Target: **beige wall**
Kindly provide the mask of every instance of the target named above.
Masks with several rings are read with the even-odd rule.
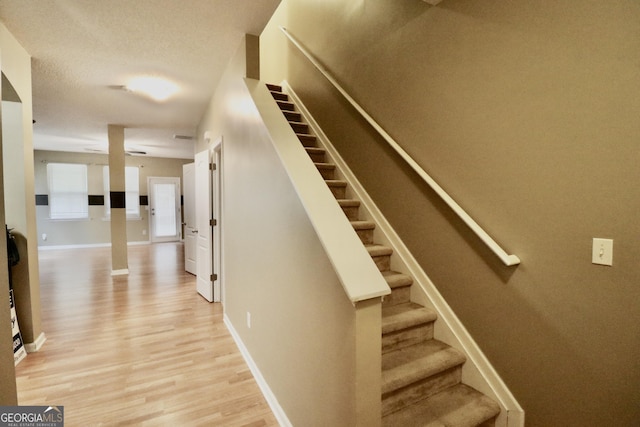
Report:
[[[223,136],[223,179],[224,195],[222,224],[223,236],[223,281],[225,289],[225,312],[293,425],[318,426],[355,426],[355,309],[346,296],[313,229],[294,189],[253,106],[243,79],[245,72],[245,50],[243,45],[228,68],[198,129],[199,150],[207,148],[202,138],[205,131],[211,131],[212,141]],[[251,313],[251,328],[247,328],[247,312]]]
[[[82,245],[105,244],[110,243],[110,223],[104,219],[105,215],[104,206],[89,206],[89,220],[77,221],[53,221],[49,219],[48,206],[37,206],[38,245],[43,246]],[[37,150],[35,154],[35,188],[36,194],[48,194],[46,164],[51,162],[70,163],[83,163],[88,165],[88,189],[90,195],[100,195],[104,194],[103,179],[103,166],[108,165],[108,154],[92,154],[45,151]],[[148,195],[147,186],[147,177],[154,176],[178,177],[182,178],[182,165],[191,162],[191,160],[181,159],[155,158],[136,156],[125,156],[125,166],[139,166],[140,195]],[[145,242],[149,240],[148,229],[149,229],[148,212],[144,206],[140,208],[141,220],[127,220],[127,237],[129,242]],[[43,233],[47,235],[46,242],[42,238]]]
[[[286,0],[261,38],[263,80],[273,82],[288,79],[484,351],[526,410],[527,426],[602,425],[632,426],[640,424],[640,364],[636,361],[640,352],[640,286],[639,164],[640,106],[640,3],[623,0],[604,2],[578,0],[548,1],[477,2],[445,0],[435,8],[422,1],[345,2],[341,1]],[[354,98],[497,240],[523,260],[518,268],[505,268],[403,163],[399,160],[300,54],[286,42],[276,25],[284,25],[327,67]],[[591,238],[614,238],[614,267],[591,265]]]
[[[0,405],[4,406],[17,405],[17,394],[15,376],[13,349],[12,328],[10,321],[9,286],[8,273],[8,261],[6,245],[6,236],[3,232],[0,241],[0,381],[3,385],[0,389]],[[5,217],[4,197],[0,197],[0,218],[4,223]],[[2,150],[0,150],[0,169],[4,168],[1,159],[2,154]],[[0,183],[4,182],[2,174],[0,174]],[[2,114],[0,110],[0,125],[2,122]],[[0,143],[3,139],[0,132]],[[4,188],[1,184],[0,188]]]
[[[21,102],[8,108],[12,111],[8,116],[12,122],[6,123],[9,130],[5,147],[7,174],[6,185],[13,187],[5,196],[6,221],[16,234],[22,255],[20,264],[15,268],[13,277],[17,311],[23,339],[28,344],[33,344],[37,339],[40,345],[44,337],[41,322],[40,305],[39,272],[36,237],[36,217],[34,204],[33,157],[33,126],[31,74],[31,57],[1,23],[0,36],[2,63],[2,70],[6,85],[11,85],[8,99]],[[3,109],[9,104],[3,102]]]
[[[22,119],[21,124],[14,124],[22,129],[24,155],[28,156],[27,147],[31,148],[31,77],[30,58],[26,52],[6,29],[4,25],[0,24],[0,68],[5,76],[4,83],[11,82],[13,86],[12,99],[17,95],[24,100],[22,107]],[[17,399],[9,309],[6,245],[4,233],[0,240],[0,253],[5,255],[0,257],[0,324],[0,384],[0,405],[17,405]],[[37,261],[37,255],[36,260],[30,264],[27,274],[31,279],[31,283],[27,286],[23,308],[31,314],[26,331],[30,336],[40,333],[39,289]],[[23,161],[17,185],[24,186],[24,192],[33,194],[32,182],[28,176],[29,167]],[[33,208],[25,208],[23,203],[15,209],[24,214],[25,219],[18,225],[25,226],[35,224]],[[0,200],[0,219],[5,223],[5,209],[12,216],[15,212],[11,206],[5,206],[4,179],[0,178],[2,193]],[[25,229],[18,230],[26,236],[36,228],[32,226]],[[20,150],[20,143],[15,148]],[[4,142],[3,134],[1,139],[4,146]],[[4,168],[1,161],[0,168]]]
[[[35,208],[33,202],[33,152],[25,153],[24,144],[30,145],[25,139],[24,106],[22,102],[10,102],[2,100],[2,138],[5,216],[5,221],[16,241],[21,258],[19,263],[12,268],[12,282],[16,304],[16,309],[23,341],[28,344],[34,343],[42,333],[40,317],[39,278],[38,258],[31,258],[30,247],[37,245],[34,239],[28,240],[35,235],[36,223],[31,221]],[[3,80],[3,98],[5,98],[5,91],[12,92],[13,88],[9,80]],[[27,194],[31,195],[27,203]]]

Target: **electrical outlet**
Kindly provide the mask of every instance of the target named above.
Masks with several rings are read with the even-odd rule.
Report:
[[[249,312],[247,312],[247,326],[250,330],[251,326],[251,313]]]
[[[612,266],[613,248],[613,239],[593,238],[592,255],[592,263],[600,265]]]

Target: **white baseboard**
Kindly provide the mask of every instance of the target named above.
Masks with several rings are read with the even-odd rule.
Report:
[[[111,243],[97,243],[95,244],[61,245],[38,246],[38,250],[50,250],[73,249],[98,248],[111,247]],[[144,245],[148,245],[152,243],[149,241],[136,241],[132,242],[128,242],[127,245],[129,246]]]
[[[112,276],[124,275],[128,275],[129,274],[129,270],[127,269],[120,269],[118,270],[112,270],[111,275]]]
[[[278,402],[276,397],[271,390],[241,339],[225,312],[224,317],[224,322],[238,347],[244,359],[251,371],[262,393],[270,407],[280,426],[285,427],[292,427],[292,425],[281,406]]]
[[[151,243],[152,242],[148,240],[146,241],[138,241],[128,242],[127,245],[129,246],[146,245],[150,245]]]
[[[71,249],[75,249],[94,248],[109,247],[112,245],[109,243],[100,243],[96,244],[89,244],[67,245],[60,245],[42,246],[38,246],[38,250],[50,250]]]
[[[24,346],[27,353],[33,353],[38,351],[42,347],[46,340],[46,337],[43,331],[41,334],[37,337],[35,341],[31,343],[26,343]]]

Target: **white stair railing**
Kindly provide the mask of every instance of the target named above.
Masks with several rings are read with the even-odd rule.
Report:
[[[348,94],[319,61],[300,44],[284,27],[279,27],[288,38],[300,51],[364,118],[410,166],[440,197],[459,217],[489,248],[506,266],[512,266],[520,264],[520,260],[518,256],[508,253],[481,227],[476,222],[437,182],[424,171],[420,166],[357,102]]]

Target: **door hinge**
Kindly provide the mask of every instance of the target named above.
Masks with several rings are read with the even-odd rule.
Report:
[[[216,169],[216,164],[214,163],[210,163],[209,168],[210,170],[215,171]]]
[[[211,219],[210,222],[210,226],[217,226],[217,220],[215,219]]]
[[[217,274],[212,274],[210,277],[210,279],[212,282],[217,280],[218,277]]]

